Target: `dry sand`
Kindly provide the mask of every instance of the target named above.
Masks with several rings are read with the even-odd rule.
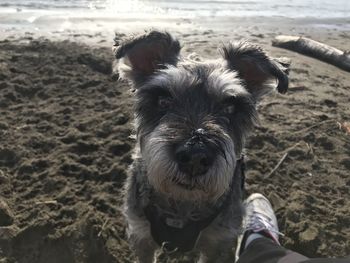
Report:
[[[129,136],[132,130],[132,96],[126,83],[117,80],[111,69],[112,55],[110,47],[111,35],[106,40],[104,35],[87,35],[79,34],[69,36],[70,41],[54,41],[37,38],[31,34],[24,34],[3,38],[0,42],[0,242],[0,262],[52,263],[57,262],[132,262],[134,258],[126,241],[125,226],[120,209],[122,197],[121,189],[126,177],[126,169],[132,160],[131,152],[134,142]],[[218,57],[217,46],[222,42],[247,38],[265,47],[273,56],[286,56],[292,59],[290,78],[290,91],[285,95],[272,94],[264,99],[259,108],[261,123],[247,144],[247,192],[260,192],[268,196],[276,210],[281,230],[286,236],[281,240],[285,246],[311,257],[320,256],[344,256],[350,254],[350,135],[338,125],[350,121],[350,80],[349,73],[327,64],[289,51],[271,47],[271,39],[277,34],[302,34],[342,49],[349,48],[349,31],[344,31],[333,26],[313,28],[302,23],[298,24],[247,21],[243,20],[234,27],[208,29],[204,26],[190,29],[176,29],[175,33],[182,42],[184,55],[196,51],[199,55],[210,58]],[[287,151],[287,157],[275,173],[264,179]],[[188,256],[180,262],[192,262]]]

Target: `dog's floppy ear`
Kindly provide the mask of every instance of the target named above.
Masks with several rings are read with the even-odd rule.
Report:
[[[265,93],[271,89],[271,85],[268,85],[270,80],[278,80],[277,88],[278,92],[283,93],[287,91],[289,82],[287,74],[288,76],[290,62],[287,58],[275,59],[271,58],[259,47],[244,41],[245,42],[240,42],[232,43],[222,48],[222,54],[227,63],[229,68],[237,72],[239,77],[243,79],[248,90],[257,100]]]
[[[141,84],[157,70],[164,68],[166,64],[176,65],[180,49],[180,43],[167,32],[151,31],[142,35],[129,39],[120,44],[116,41],[114,46],[114,50],[118,65],[118,70],[121,77],[126,78],[134,82],[136,86]]]

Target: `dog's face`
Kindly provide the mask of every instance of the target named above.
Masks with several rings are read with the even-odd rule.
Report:
[[[253,127],[257,119],[256,104],[261,95],[272,89],[271,80],[278,79],[277,89],[281,92],[285,92],[288,86],[288,79],[285,73],[286,68],[276,61],[271,59],[259,48],[246,43],[231,44],[222,49],[223,58],[215,61],[202,62],[184,61],[179,60],[180,44],[167,33],[154,31],[128,41],[116,49],[116,53],[120,75],[132,81],[135,89],[135,121],[139,148],[146,167],[148,179],[156,190],[173,197],[190,200],[209,200],[214,201],[227,191],[233,178],[237,159],[240,156],[245,139]]]

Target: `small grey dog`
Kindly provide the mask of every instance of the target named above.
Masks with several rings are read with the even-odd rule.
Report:
[[[124,212],[128,223],[127,232],[131,246],[139,262],[154,262],[156,249],[161,248],[169,253],[176,252],[199,251],[199,262],[225,262],[232,259],[232,247],[239,232],[243,214],[242,201],[242,185],[243,181],[241,156],[245,140],[257,120],[256,104],[264,93],[274,89],[274,85],[278,80],[277,89],[280,93],[286,92],[288,85],[288,64],[268,57],[262,49],[246,42],[231,43],[221,49],[222,59],[201,62],[183,59],[179,56],[180,50],[180,43],[167,32],[151,31],[139,36],[115,44],[115,55],[120,76],[132,82],[135,95],[135,127],[137,138],[133,161],[127,183]]]

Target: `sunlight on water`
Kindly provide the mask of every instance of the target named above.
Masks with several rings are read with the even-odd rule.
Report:
[[[190,17],[203,17],[252,16],[280,16],[296,18],[301,17],[332,18],[339,17],[350,18],[350,0],[0,0],[0,13],[6,13],[19,11],[40,10],[53,11],[67,14],[92,15],[114,15],[121,14],[125,17],[128,16],[137,18],[147,16],[179,17],[187,18]]]
[[[111,9],[120,12],[132,12],[144,10],[148,8],[144,3],[144,2],[137,0],[131,0],[127,1],[123,0],[108,0],[106,3],[106,9]]]
[[[107,0],[88,1],[90,9],[101,9],[105,12],[117,14],[164,15],[172,17],[185,17],[202,16],[206,17],[239,16],[275,16],[298,17],[350,17],[350,0],[264,0],[190,0]]]
[[[105,12],[123,14],[128,14],[126,13],[132,14],[136,13],[140,14],[143,13],[145,14],[150,13],[155,14],[159,13],[164,13],[164,12],[161,8],[151,5],[151,3],[145,1],[135,0],[107,0],[103,1],[99,0],[101,1],[94,1],[89,3],[89,8],[92,9],[104,9]]]
[[[139,23],[143,26],[152,26],[152,22],[158,23],[160,21],[175,24],[184,24],[196,20],[205,22],[211,19],[218,20],[233,17],[269,17],[304,18],[339,18],[343,20],[339,23],[341,28],[349,28],[350,8],[350,0],[0,0],[0,28],[12,28],[23,27],[34,28],[39,31],[46,26],[55,28],[60,31],[69,30],[73,28],[87,28],[91,30],[99,30],[103,27],[107,28],[114,27],[117,22]]]

